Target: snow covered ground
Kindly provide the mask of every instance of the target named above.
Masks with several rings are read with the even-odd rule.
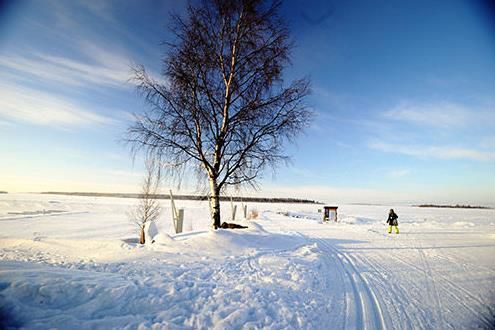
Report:
[[[385,219],[390,206],[339,205],[339,223],[321,223],[317,205],[249,204],[247,208],[259,211],[258,220],[236,222],[250,226],[245,230],[211,230],[207,203],[177,200],[177,206],[185,208],[185,234],[172,234],[170,201],[163,201],[163,214],[157,224],[161,233],[154,244],[137,245],[137,228],[125,215],[135,201],[130,199],[26,194],[8,194],[0,197],[0,327],[53,328],[67,329],[78,328],[157,328],[180,329],[198,328],[341,329],[369,328],[410,329],[495,328],[495,210],[426,209],[403,206],[394,207],[399,216],[400,235],[386,233]],[[229,217],[230,203],[223,203],[223,217]]]

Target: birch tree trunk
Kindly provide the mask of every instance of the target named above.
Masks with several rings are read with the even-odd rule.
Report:
[[[220,228],[221,222],[220,224],[221,219],[220,208],[220,190],[217,183],[215,179],[210,179],[210,194],[209,198],[211,217],[213,220],[213,225],[215,229],[216,229]]]

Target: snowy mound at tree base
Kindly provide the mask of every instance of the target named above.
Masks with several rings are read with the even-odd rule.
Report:
[[[216,230],[212,229],[200,231],[183,233],[171,235],[166,232],[162,231],[152,223],[145,227],[146,233],[146,247],[154,250],[173,253],[178,252],[190,253],[201,252],[209,255],[228,256],[243,255],[251,251],[272,251],[294,249],[303,244],[307,244],[307,239],[300,235],[294,232],[280,233],[270,233],[266,231],[255,221],[243,221],[236,223],[248,227],[247,229],[220,229]],[[137,238],[123,240],[128,243],[127,249],[140,248]]]

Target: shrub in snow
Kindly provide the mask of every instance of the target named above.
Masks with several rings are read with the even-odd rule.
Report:
[[[158,233],[158,231],[155,224],[151,225],[153,221],[157,219],[160,214],[160,206],[158,201],[156,198],[161,180],[161,174],[159,165],[155,162],[148,159],[145,163],[146,171],[142,186],[142,191],[140,195],[138,204],[131,213],[131,220],[140,228],[140,235],[139,244],[145,244],[146,238],[146,231],[148,232],[150,239]]]

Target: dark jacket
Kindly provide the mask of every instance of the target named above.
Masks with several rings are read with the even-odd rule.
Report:
[[[396,213],[392,212],[391,214],[390,212],[387,222],[390,226],[397,226],[398,224],[398,220],[397,222],[398,217]]]

